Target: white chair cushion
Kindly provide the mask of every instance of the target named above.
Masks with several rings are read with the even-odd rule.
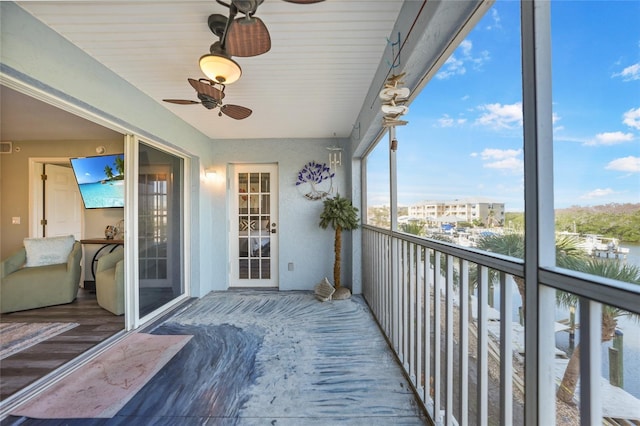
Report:
[[[69,255],[73,247],[75,240],[73,235],[66,236],[39,238],[25,238],[23,242],[26,252],[26,262],[25,267],[33,267],[57,264],[66,263]]]

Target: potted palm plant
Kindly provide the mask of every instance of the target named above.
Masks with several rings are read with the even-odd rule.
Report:
[[[336,290],[332,297],[335,299],[341,299],[348,298],[351,294],[349,289],[341,287],[340,277],[341,275],[341,259],[342,231],[350,231],[358,228],[359,224],[358,209],[354,207],[349,199],[344,198],[337,194],[336,197],[324,200],[324,207],[321,213],[319,226],[326,230],[330,225],[335,231],[334,248],[335,256],[333,272],[334,278],[334,287]]]

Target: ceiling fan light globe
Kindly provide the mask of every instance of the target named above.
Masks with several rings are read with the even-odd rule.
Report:
[[[211,54],[201,56],[199,63],[201,70],[208,79],[221,83],[227,84],[231,84],[237,81],[242,76],[242,70],[238,63],[230,58],[221,55]]]

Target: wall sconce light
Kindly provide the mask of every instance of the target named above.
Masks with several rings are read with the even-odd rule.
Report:
[[[217,178],[217,172],[213,169],[206,169],[205,172],[205,177],[210,180],[216,180]]]
[[[330,147],[326,149],[329,150],[329,164],[330,168],[336,169],[339,166],[341,166],[342,148],[334,146]]]

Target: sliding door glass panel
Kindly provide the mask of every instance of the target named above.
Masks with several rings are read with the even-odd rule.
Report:
[[[183,190],[182,192],[184,167],[182,159],[147,145],[140,143],[138,196],[139,206],[139,251],[138,255],[139,273],[139,300],[140,317],[147,315],[184,293],[183,254]]]

